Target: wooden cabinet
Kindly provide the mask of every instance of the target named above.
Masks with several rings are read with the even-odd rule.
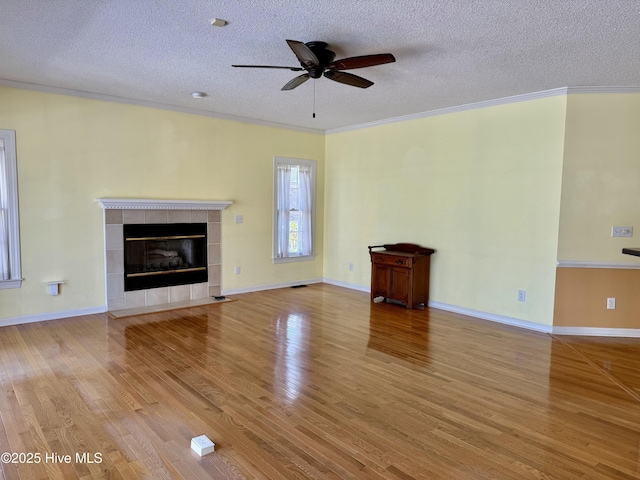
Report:
[[[371,300],[381,297],[398,301],[406,305],[408,309],[412,309],[421,304],[427,305],[428,300],[430,265],[430,256],[435,250],[413,244],[401,243],[399,244],[388,244],[368,247],[372,264],[371,289]]]

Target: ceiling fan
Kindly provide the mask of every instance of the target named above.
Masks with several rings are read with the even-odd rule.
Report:
[[[293,79],[283,86],[281,90],[292,90],[305,82],[310,78],[317,79],[323,76],[331,80],[348,85],[361,88],[368,88],[375,83],[364,78],[341,71],[368,67],[395,62],[395,57],[389,53],[350,57],[334,61],[335,52],[329,50],[327,42],[315,41],[305,43],[293,40],[285,40],[300,63],[301,67],[257,65],[232,65],[233,67],[246,68],[258,68],[287,69],[293,71],[305,71],[307,72]]]

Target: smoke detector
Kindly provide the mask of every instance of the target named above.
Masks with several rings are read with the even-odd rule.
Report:
[[[227,21],[217,18],[213,18],[211,21],[211,25],[214,26],[221,27],[227,25]]]

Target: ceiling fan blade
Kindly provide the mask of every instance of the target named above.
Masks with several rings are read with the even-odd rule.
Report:
[[[319,61],[316,55],[303,43],[298,41],[292,40],[285,40],[294,53],[302,65],[306,67],[313,67],[319,65]]]
[[[395,57],[389,53],[382,54],[369,55],[350,57],[335,61],[327,65],[328,70],[344,70],[362,68],[395,62]]]
[[[375,83],[368,80],[358,76],[348,73],[336,71],[326,71],[324,74],[325,77],[340,83],[361,88],[367,88],[373,85]]]
[[[308,80],[311,76],[308,74],[304,74],[297,77],[296,77],[290,81],[282,87],[281,91],[291,90],[297,87]]]
[[[285,69],[293,71],[303,71],[304,69],[300,67],[277,66],[255,65],[232,65],[232,67],[243,68],[255,68],[276,69]]]

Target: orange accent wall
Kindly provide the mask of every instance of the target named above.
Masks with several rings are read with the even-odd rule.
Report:
[[[619,328],[640,328],[640,269],[586,268],[579,268],[557,267],[553,326],[574,327]],[[616,310],[606,310],[607,298],[616,298]]]

